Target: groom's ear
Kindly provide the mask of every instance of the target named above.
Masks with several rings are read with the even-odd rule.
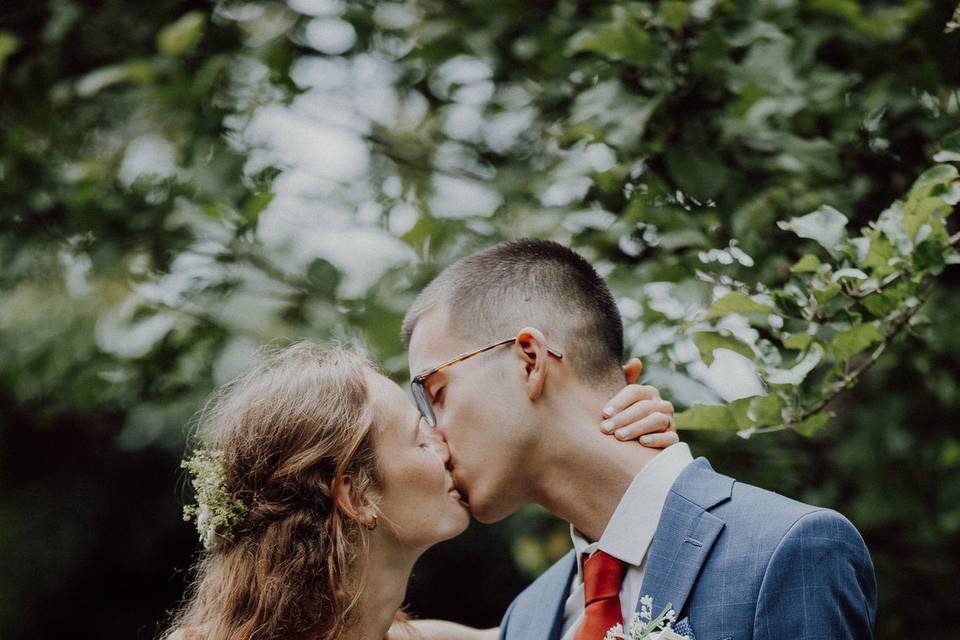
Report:
[[[523,328],[517,335],[516,343],[519,348],[518,353],[525,365],[525,380],[528,397],[532,400],[536,400],[542,395],[547,373],[547,360],[548,356],[546,339],[543,333],[537,328],[528,326]]]
[[[641,374],[643,367],[642,362],[636,358],[631,358],[627,363],[623,365],[624,376],[627,384],[636,384]]]

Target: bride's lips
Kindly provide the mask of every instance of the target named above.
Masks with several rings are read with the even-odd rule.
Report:
[[[460,502],[465,507],[468,505],[465,493],[460,488],[453,473],[449,472],[451,484],[448,490],[448,494],[452,496]]]

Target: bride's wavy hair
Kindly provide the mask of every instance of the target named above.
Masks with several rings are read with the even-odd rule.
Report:
[[[227,537],[218,536],[215,548],[202,553],[194,567],[195,575],[182,604],[162,638],[202,638],[206,640],[269,640],[308,637],[329,640],[339,638],[353,621],[362,588],[358,560],[368,544],[364,526],[337,510],[333,486],[342,478],[349,475],[354,495],[361,499],[379,482],[372,435],[373,413],[364,373],[376,368],[361,351],[341,346],[322,346],[305,340],[285,347],[262,346],[256,366],[216,391],[197,417],[197,436],[205,445],[224,452],[226,487],[233,497],[242,500],[249,510]]]

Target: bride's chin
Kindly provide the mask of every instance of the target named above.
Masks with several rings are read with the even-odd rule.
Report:
[[[466,530],[470,522],[470,512],[464,503],[458,501],[453,508],[456,510],[452,515],[451,521],[452,527],[455,531],[448,537],[452,538]]]

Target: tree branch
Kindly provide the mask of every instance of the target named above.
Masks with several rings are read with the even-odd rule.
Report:
[[[914,306],[904,312],[892,325],[890,330],[884,335],[884,339],[874,351],[862,364],[846,375],[835,385],[834,390],[823,398],[811,408],[803,412],[798,419],[787,422],[784,426],[789,426],[800,423],[824,409],[845,390],[853,386],[863,374],[875,364],[892,341],[906,325],[909,321],[924,304],[934,289],[935,279],[929,276],[918,295],[918,301]]]

